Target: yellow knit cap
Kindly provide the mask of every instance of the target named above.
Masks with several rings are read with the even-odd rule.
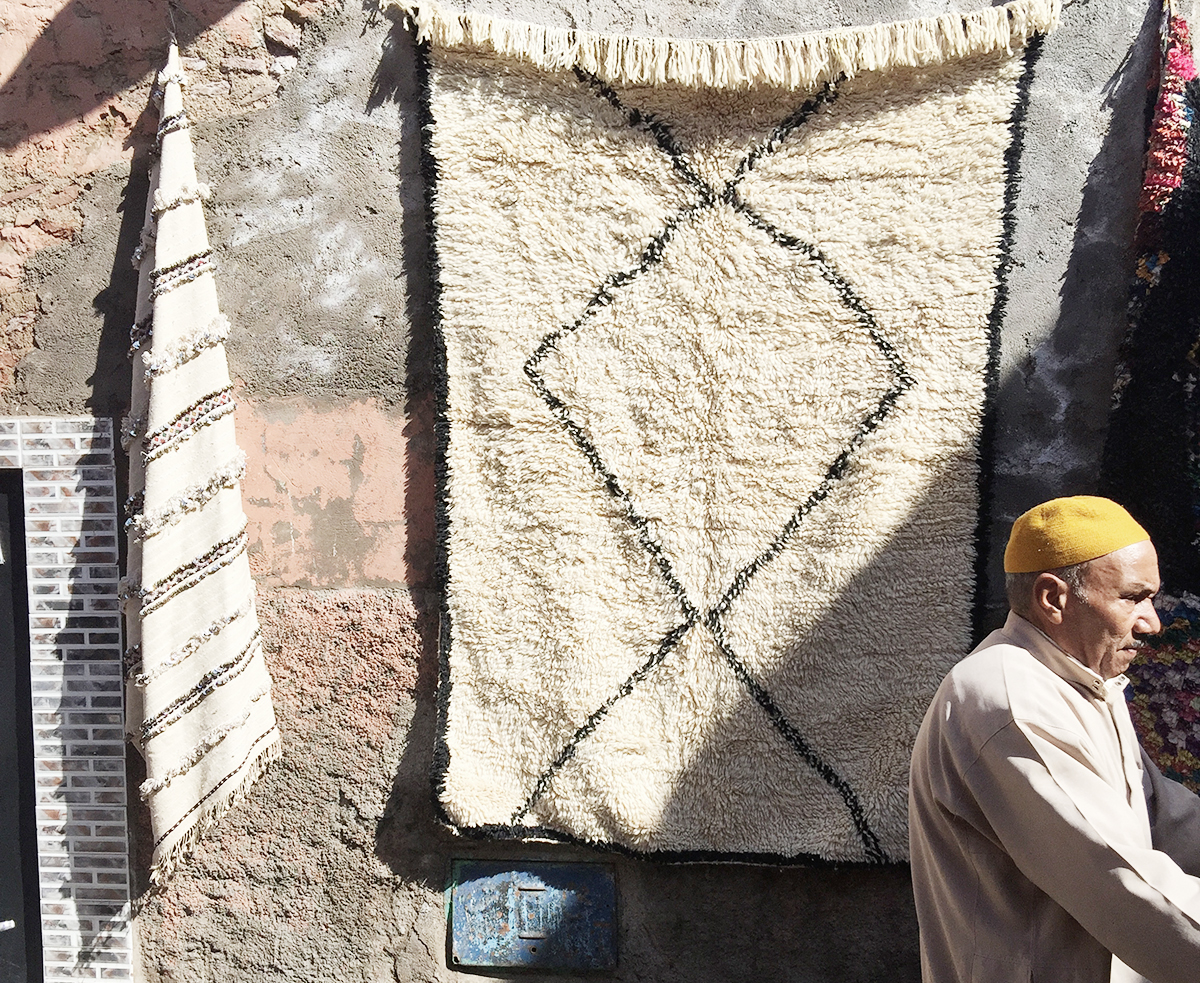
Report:
[[[1124,508],[1109,499],[1090,496],[1073,496],[1048,501],[1024,513],[1013,523],[1004,559],[1005,573],[1029,573],[1057,569],[1100,557],[1129,545],[1150,539],[1149,535]]]

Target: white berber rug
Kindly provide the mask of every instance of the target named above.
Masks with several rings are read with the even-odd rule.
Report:
[[[786,38],[715,42],[615,37],[526,25],[422,5],[409,11],[426,55],[426,160],[445,371],[440,420],[442,540],[446,570],[438,779],[441,810],[456,828],[498,836],[555,837],[674,857],[890,862],[906,857],[906,783],[911,743],[937,681],[970,646],[980,488],[979,446],[1002,303],[1028,42],[1057,22],[1054,0],[1019,0],[968,14]]]

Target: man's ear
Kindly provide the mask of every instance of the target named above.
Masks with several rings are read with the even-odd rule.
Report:
[[[1066,582],[1049,572],[1043,572],[1036,578],[1033,588],[1033,605],[1036,612],[1049,623],[1057,625],[1062,623],[1064,610],[1070,590]]]

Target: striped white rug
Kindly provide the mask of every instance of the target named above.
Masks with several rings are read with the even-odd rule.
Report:
[[[277,754],[279,741],[255,610],[240,486],[245,461],[235,442],[233,393],[224,347],[230,323],[220,314],[202,202],[209,190],[197,180],[182,87],[186,81],[175,46],[160,77],[162,108],[145,228],[136,261],[140,266],[138,309],[131,337],[134,365],[131,410],[122,434],[130,460],[127,578],[124,587],[129,680],[126,719],[130,735],[145,757],[148,776],[140,791],[149,806],[154,836],[152,880],[163,880],[208,827],[237,801]]]
[[[979,493],[978,453],[1006,232],[1007,163],[1026,41],[1057,21],[1052,0],[1020,0],[969,14],[792,38],[706,42],[590,36],[421,6],[412,13],[427,54],[428,156],[444,353],[442,525],[447,571],[439,774],[441,805],[451,824],[506,836],[558,836],[645,853],[881,862],[905,857],[907,768],[911,742],[937,680],[969,647]]]

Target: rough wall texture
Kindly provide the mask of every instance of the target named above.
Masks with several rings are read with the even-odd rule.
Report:
[[[1107,2],[1067,5],[1061,30],[1048,38],[1034,78],[1023,160],[1008,314],[1003,325],[993,508],[991,512],[992,570],[999,571],[1008,527],[1017,515],[1050,495],[1086,493],[1095,490],[1111,394],[1116,348],[1123,333],[1147,112],[1149,64],[1158,34],[1158,6]],[[990,584],[992,621],[1003,616],[1002,583]]]
[[[386,813],[393,778],[405,750],[404,736],[416,696],[429,700],[430,680],[417,681],[422,650],[430,641],[419,632],[419,616],[408,591],[314,591],[286,588],[260,595],[260,615],[285,752],[230,823],[223,823],[168,890],[145,899],[138,927],[148,978],[169,981],[278,979],[389,980],[397,949],[404,944],[406,891],[376,855],[376,830]]]
[[[239,391],[238,433],[250,460],[245,495],[268,654],[284,738],[284,757],[163,892],[141,897],[137,926],[146,981],[448,980],[441,892],[451,857],[595,858],[583,849],[457,840],[435,821],[428,778],[435,674],[429,287],[417,149],[414,51],[406,33],[364,2],[181,0],[171,6],[193,81],[188,96],[201,179],[213,186],[208,228],[221,262],[217,289],[235,326],[228,350]],[[0,303],[0,396],[6,412],[121,414],[128,395],[127,334],[136,279],[129,263],[144,203],[149,75],[165,58],[166,5],[150,0],[24,0],[0,4]],[[1094,481],[1128,272],[1154,14],[1139,4],[1094,0],[1067,5],[1062,29],[1046,42],[1032,91],[1009,306],[1003,326],[992,528],[1001,533],[1014,514],[1051,492],[1088,490]],[[905,870],[814,870],[643,863],[616,858],[621,896],[621,980],[917,980],[916,931]],[[943,0],[745,0],[665,0],[644,6],[616,0],[472,0],[470,7],[560,26],[696,36],[788,32],[941,12]]]
[[[0,388],[17,397],[44,394],[53,405],[70,399],[36,354],[63,339],[81,349],[113,349],[96,324],[53,309],[54,288],[35,289],[46,266],[32,260],[41,253],[61,256],[63,248],[88,244],[91,237],[100,234],[99,261],[114,259],[110,229],[97,230],[97,205],[108,220],[115,213],[104,177],[108,170],[125,185],[136,148],[145,149],[156,115],[146,110],[153,73],[161,67],[169,28],[185,43],[196,119],[211,119],[269,104],[282,84],[281,79],[294,65],[306,22],[333,0],[252,0],[197,0],[168,6],[148,0],[18,0],[0,6],[0,187],[0,337],[6,350],[0,357]],[[96,300],[94,312],[127,315],[124,295]],[[112,269],[91,271],[85,282],[101,286],[122,279]],[[100,389],[113,367],[105,363],[93,384]],[[135,204],[123,226],[140,222],[141,206]],[[55,329],[47,322],[59,322],[56,338],[40,336]],[[34,355],[31,363],[14,372],[25,355]]]

